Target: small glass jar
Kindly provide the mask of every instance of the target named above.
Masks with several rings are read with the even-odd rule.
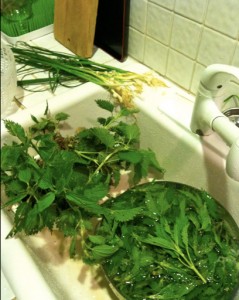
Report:
[[[6,45],[2,43],[1,46],[1,118],[5,117],[9,114],[11,109],[12,103],[16,94],[17,88],[17,81],[16,66],[14,56],[12,51],[9,46]]]
[[[1,13],[2,15],[8,22],[13,23],[17,26],[19,34],[20,35],[26,34],[30,31],[28,19],[32,16],[32,1],[30,0],[2,0],[1,9]]]

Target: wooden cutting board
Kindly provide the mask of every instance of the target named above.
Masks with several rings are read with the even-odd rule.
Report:
[[[98,6],[98,0],[55,0],[54,17],[54,38],[58,41],[63,45],[74,53],[80,56],[87,58],[91,57],[93,54],[94,39],[96,22]]]

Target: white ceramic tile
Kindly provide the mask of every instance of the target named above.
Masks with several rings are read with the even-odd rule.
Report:
[[[239,30],[239,1],[237,0],[210,0],[209,3],[206,18],[205,24],[211,28],[212,28],[228,35],[231,37],[238,38]]]
[[[232,62],[233,65],[239,67],[239,42],[237,42],[236,50],[235,51]]]
[[[195,64],[194,73],[193,71],[192,81],[191,85],[190,90],[193,94],[196,94],[198,90],[200,79],[203,71],[204,71],[205,68],[206,67],[200,64]]]
[[[143,61],[144,49],[144,45],[145,35],[134,29],[130,27],[129,30],[129,34],[128,51],[129,55],[138,60],[142,62]]]
[[[207,65],[215,63],[222,63],[229,64],[231,61],[234,53],[235,45],[236,41],[232,39],[215,31],[205,28],[203,32],[198,55],[197,60],[200,64]]]
[[[158,6],[154,4],[150,3],[148,4],[147,25],[147,34],[151,37],[159,41],[164,44],[168,45],[169,44],[172,25],[173,17],[173,13]]]
[[[182,0],[176,0],[175,8],[175,12],[176,12],[190,19],[200,22],[202,22],[205,16],[206,9],[207,5],[207,0],[186,0],[188,1]]]
[[[188,90],[189,89],[194,67],[194,61],[186,57],[178,52],[171,50],[170,49],[169,54],[167,70],[166,74],[168,78],[182,87]]]
[[[175,0],[150,0],[148,1],[162,6],[168,9],[172,10],[174,7]]]
[[[131,0],[130,3],[130,13],[129,24],[134,28],[142,32],[145,32],[146,23],[147,5],[147,1],[145,0]]]
[[[171,42],[170,46],[175,49],[188,56],[194,59],[196,56],[199,43],[200,33],[201,35],[202,26],[197,23],[186,18],[182,17],[178,15],[175,15],[173,25],[172,35]]]
[[[167,47],[159,42],[150,38],[146,38],[145,44],[145,48],[144,63],[154,70],[158,72],[163,75],[165,75],[168,52],[168,47]]]

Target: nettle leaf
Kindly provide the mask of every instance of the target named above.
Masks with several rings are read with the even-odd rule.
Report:
[[[183,233],[183,230],[187,230],[188,226],[188,220],[186,216],[179,216],[178,218],[177,216],[174,226],[173,235],[175,243],[178,245],[182,244],[181,243],[181,235],[183,238],[184,236],[186,241],[185,233],[186,235],[187,231]]]
[[[175,250],[174,244],[173,243],[171,239],[170,238],[168,239],[163,238],[156,236],[158,237],[150,236],[149,237],[142,240],[142,242],[156,246],[171,250]]]
[[[113,112],[115,107],[115,105],[109,101],[100,99],[99,99],[95,101],[99,107],[106,110],[110,112]]]
[[[55,120],[59,121],[63,121],[69,118],[69,114],[62,112],[58,113],[55,115]]]
[[[98,235],[89,235],[88,238],[92,243],[97,245],[101,245],[105,244],[105,240],[106,241],[105,237]]]
[[[40,180],[38,181],[38,185],[40,188],[45,190],[46,189],[52,188],[53,186],[52,177],[53,179],[52,171],[48,168],[47,168],[43,170],[44,174],[45,175],[41,176]]]
[[[178,243],[178,235],[179,235],[177,231],[178,226],[177,225],[177,221],[174,225],[174,227],[172,231],[171,228],[166,218],[162,216],[160,220],[161,220],[162,227],[161,228],[163,227],[166,233],[167,233],[173,238],[177,245]],[[175,233],[176,231],[176,235]]]
[[[114,246],[106,245],[96,245],[98,246],[94,246],[91,250],[91,254],[93,255],[94,259],[100,259],[105,258],[112,255],[116,252],[118,251],[119,247],[112,245]]]
[[[30,235],[35,234],[42,230],[45,227],[44,224],[42,217],[38,214],[35,215],[31,213],[33,211],[30,211],[25,217],[24,232],[26,235]]]
[[[90,201],[82,196],[72,192],[67,192],[66,195],[66,199],[68,200],[73,204],[74,204],[88,212],[96,216],[100,215],[105,214],[107,215],[109,212],[109,210],[95,203]]]
[[[19,180],[28,184],[29,184],[29,182],[31,178],[31,172],[30,168],[25,168],[27,169],[23,169],[19,170],[18,176]]]
[[[21,193],[18,195],[14,197],[12,197],[4,204],[3,204],[1,208],[3,209],[4,208],[8,206],[11,206],[18,203],[28,195],[26,194],[28,193],[25,192]]]
[[[12,167],[14,167],[19,164],[18,163],[19,159],[22,155],[23,154],[23,150],[22,146],[18,145],[11,145],[13,146],[8,145],[4,145],[1,149],[1,169],[4,170],[8,170]]]
[[[98,123],[104,126],[106,125],[106,118],[100,117],[97,118]]]
[[[84,196],[90,200],[93,201],[98,201],[100,200],[107,195],[108,191],[108,185],[107,185],[102,182],[100,182],[100,183],[92,185],[86,186],[86,188],[84,190]]]
[[[100,128],[94,127],[96,128],[91,128],[91,131],[100,141],[102,143],[107,147],[112,148],[114,146],[115,142],[113,135],[106,129],[104,128]]]
[[[182,240],[186,248],[187,250],[189,245],[189,240],[188,231],[189,223],[186,223],[182,229],[181,236],[182,234]]]
[[[120,123],[116,129],[122,134],[123,134],[126,139],[127,140],[133,142],[133,141],[136,142],[139,140],[140,133],[139,128],[136,124],[129,124],[121,122]]]
[[[207,205],[208,211],[210,212],[210,216],[216,219],[217,219],[219,215],[218,214],[218,207],[215,200],[209,195],[208,194],[207,192],[203,191],[202,194],[203,198],[205,201]]]
[[[114,117],[110,117],[106,118],[98,117],[100,118],[97,118],[98,123],[102,125],[103,126],[108,126],[106,125],[110,124],[110,122],[114,120]]]
[[[199,215],[201,222],[201,229],[204,230],[210,230],[211,226],[211,218],[208,211],[207,206],[207,205],[205,202],[202,207],[201,207],[199,211]]]
[[[155,229],[157,237],[159,237],[169,241],[172,242],[171,233],[168,234],[165,230],[164,225],[163,223],[156,223],[155,225]]]
[[[18,179],[16,179],[14,178],[6,184],[5,189],[8,196],[19,195],[17,194],[22,193],[26,192],[27,187],[26,184]]]
[[[163,173],[164,171],[160,166],[157,160],[154,152],[150,150],[139,149],[140,154],[141,152],[142,158],[141,163],[137,165],[138,168],[138,172],[140,169],[140,175],[141,173],[142,177],[147,177],[149,170],[150,167],[152,167],[158,171]]]
[[[111,211],[111,213],[116,221],[121,222],[127,222],[132,220],[138,215],[141,213],[142,213],[142,207],[137,207],[135,208],[127,209],[115,210]]]
[[[198,219],[198,215],[194,212],[193,211],[189,211],[187,214],[188,219],[189,219],[198,231],[200,228],[200,223]]]
[[[57,209],[56,207],[51,205],[52,206],[47,207],[41,214],[44,224],[44,226],[52,230],[55,224],[57,217],[58,219],[58,214]]]
[[[177,295],[177,299],[181,299],[184,295],[190,294],[188,293],[195,288],[196,284],[190,283],[192,284],[186,283],[178,283],[174,282],[169,284],[160,290],[159,294],[156,295],[159,297],[154,299],[170,299],[174,300],[175,299],[175,295]]]
[[[156,201],[156,200],[149,191],[146,191],[145,203],[147,208],[152,214],[155,218],[158,218],[159,213],[158,211],[158,207]]]
[[[41,158],[45,161],[51,161],[52,159],[52,155],[57,151],[59,147],[57,143],[54,141],[53,140],[51,134],[45,134],[44,136],[40,136],[40,144],[38,147],[38,152]]]
[[[139,111],[139,109],[135,108],[131,108],[131,109],[124,107],[122,107],[120,112],[121,116],[122,116],[126,117],[135,113],[138,113]]]
[[[167,191],[165,188],[163,192],[162,190],[162,192],[157,194],[157,201],[158,211],[159,211],[161,215],[165,215],[167,212],[168,211],[169,211],[171,207],[171,203],[170,203],[168,198],[167,195]]]
[[[64,210],[66,211],[62,211],[59,217],[57,218],[56,223],[57,226],[62,233],[66,236],[74,236],[77,234],[78,230],[77,226],[79,222],[80,218],[80,212],[75,210]]]
[[[50,192],[46,194],[41,198],[39,199],[31,211],[31,214],[34,215],[41,213],[43,211],[53,203],[55,199],[55,194],[52,192]]]
[[[36,123],[39,123],[38,119],[33,115],[31,115],[31,119]]]
[[[135,164],[140,163],[140,162],[142,158],[142,154],[137,150],[130,150],[128,151],[122,151],[118,153],[118,157],[122,160]]]
[[[47,129],[51,131],[54,131],[56,128],[56,123],[51,120],[43,118],[41,118],[41,120],[36,123],[29,128],[29,130],[32,134],[33,133],[40,131],[47,130]]]
[[[21,142],[25,143],[27,139],[24,129],[21,125],[12,121],[8,120],[4,120],[5,127],[6,127],[10,134],[17,137]]]

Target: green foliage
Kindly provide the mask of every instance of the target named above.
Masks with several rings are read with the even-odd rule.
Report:
[[[156,171],[164,172],[155,159],[149,159],[152,155],[151,151],[139,149],[139,131],[134,114],[138,110],[117,107],[109,101],[99,99],[96,104],[110,115],[106,118],[98,117],[99,127],[86,128],[72,136],[63,137],[60,130],[61,122],[66,120],[69,116],[65,113],[61,113],[51,116],[47,106],[43,117],[39,119],[31,115],[33,124],[26,131],[21,125],[8,120],[4,121],[8,131],[18,142],[14,142],[10,145],[4,145],[1,150],[1,182],[4,186],[8,199],[6,203],[2,203],[2,208],[18,205],[14,217],[14,226],[8,236],[11,237],[20,232],[30,235],[39,232],[45,227],[51,230],[55,225],[66,236],[72,237],[72,243],[70,249],[70,256],[77,255],[76,250],[77,236],[85,234],[87,221],[94,217],[100,217],[105,214],[113,215],[119,222],[129,220],[139,213],[139,209],[113,211],[100,205],[99,201],[109,194],[110,188],[119,183],[121,170],[131,170],[135,184],[148,175],[146,169],[154,165]],[[95,255],[107,255],[111,251],[109,247],[103,248],[98,246],[94,248]],[[134,173],[140,164],[144,165],[144,171],[136,175]]]
[[[212,198],[206,192],[171,182],[154,182],[136,186],[115,198],[109,199],[103,206],[112,212],[104,215],[97,228],[95,235],[91,235],[86,242],[84,252],[84,261],[91,264],[98,263],[102,264],[108,277],[121,295],[126,299],[170,299],[231,300],[233,292],[239,285],[239,234],[237,226],[229,214]],[[95,248],[98,244],[104,251],[95,253]]]

